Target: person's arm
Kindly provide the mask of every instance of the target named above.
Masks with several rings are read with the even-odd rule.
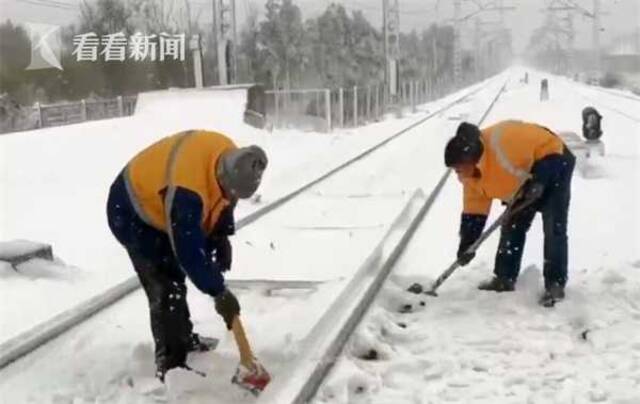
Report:
[[[233,319],[240,314],[240,305],[234,294],[225,287],[224,280],[222,273],[225,269],[219,260],[212,261],[206,237],[201,225],[203,206],[202,201],[198,194],[185,188],[177,187],[172,197],[167,198],[166,204],[169,210],[170,236],[172,245],[180,266],[198,289],[205,293],[214,297],[216,310],[223,319],[228,329],[232,327]],[[230,264],[230,249],[229,251],[229,266]],[[225,235],[224,239],[228,241]]]
[[[168,210],[168,231],[172,246],[180,266],[197,288],[203,292],[212,296],[216,296],[225,290],[224,280],[221,266],[211,260],[211,255],[208,249],[206,236],[201,225],[203,210],[203,204],[199,194],[182,187],[175,187],[172,195],[167,195],[164,208]]]
[[[217,263],[220,267],[222,271],[227,271],[231,269],[232,261],[232,246],[229,240],[229,236],[235,234],[235,228],[234,211],[235,205],[233,204],[228,206],[222,211],[214,229],[208,237],[208,250]]]

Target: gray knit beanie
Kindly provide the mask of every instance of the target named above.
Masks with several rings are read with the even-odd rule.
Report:
[[[220,158],[217,168],[217,177],[219,182],[225,193],[229,196],[242,199],[251,197],[256,191],[261,181],[262,175],[267,166],[268,162],[267,156],[263,149],[255,145],[236,149],[225,152]]]

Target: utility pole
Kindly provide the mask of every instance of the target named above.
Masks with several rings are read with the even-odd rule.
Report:
[[[600,33],[602,29],[601,24],[601,17],[609,13],[601,12],[601,5],[600,0],[593,0],[593,10],[590,11],[577,4],[573,1],[570,2],[557,0],[553,3],[561,2],[560,6],[551,5],[547,10],[552,11],[563,11],[578,12],[584,16],[592,19],[592,48],[594,69],[601,70],[602,66],[602,59],[600,41]],[[575,33],[573,29],[573,21],[568,19],[568,29],[571,42],[571,46],[573,46],[573,37]]]
[[[600,33],[600,0],[593,0],[593,24],[592,28],[593,32],[593,46],[594,58],[595,70],[600,71],[602,66],[601,61]]]
[[[193,63],[194,73],[194,80],[195,88],[203,88],[203,83],[202,60],[200,34],[194,34],[190,39],[189,45],[192,52]]]
[[[384,42],[385,64],[385,78],[387,91],[391,104],[397,103],[398,88],[399,70],[398,61],[400,56],[399,47],[399,0],[383,0],[383,26]]]
[[[571,69],[572,64],[573,44],[575,33],[572,16],[572,12],[576,10],[576,6],[572,2],[570,3],[565,0],[553,0],[545,10],[547,14],[545,31],[552,35],[555,41],[556,49],[559,50],[564,47],[565,60],[558,58],[555,62],[554,69]],[[564,13],[569,13],[561,20],[556,13]],[[567,24],[563,26],[561,23],[563,21]]]
[[[454,31],[453,56],[454,82],[456,85],[460,83],[461,65],[461,42],[460,27],[461,23],[460,18],[461,0],[454,0]]]
[[[436,78],[438,67],[438,61],[437,40],[437,34],[439,29],[437,24],[436,23],[435,27],[432,40],[433,65],[433,75],[434,79]]]
[[[481,35],[482,37],[481,28],[481,22],[479,18],[476,18],[475,21],[474,46],[474,62],[476,77],[476,81],[483,77],[481,55],[482,55],[481,46]]]
[[[507,55],[512,48],[511,38],[511,34],[506,25],[505,20],[505,11],[512,11],[516,9],[514,6],[505,6],[503,0],[498,0],[497,5],[498,6],[492,9],[499,11],[499,29],[501,32],[499,38],[499,63],[500,67],[504,66],[507,59],[509,55]]]
[[[214,39],[216,46],[216,51],[218,66],[219,85],[225,85],[235,82],[237,75],[237,45],[235,0],[212,0],[213,6],[213,19]]]
[[[221,39],[219,33],[221,30],[221,24],[219,11],[219,0],[212,0],[212,4],[213,32],[213,42],[215,47],[216,53],[216,58],[218,66],[218,84],[222,85],[226,83],[226,72],[221,67],[221,65],[224,66],[224,55],[220,54],[219,46]]]
[[[232,36],[232,65],[233,79],[230,81],[233,83],[238,83],[238,57],[237,59],[238,52],[237,29],[236,1],[237,0],[231,0],[231,4]]]
[[[573,19],[573,13],[570,12],[566,15],[565,20],[567,24],[567,37],[568,59],[568,66],[570,71],[573,71],[574,66],[575,40],[575,29]]]
[[[433,65],[432,75],[433,81],[437,80],[438,64],[438,60],[437,41],[439,26],[439,6],[440,0],[436,0],[435,9],[435,14],[436,18],[435,19],[436,22],[434,26],[434,30],[432,40]]]
[[[453,19],[454,29],[453,62],[454,76],[454,82],[459,83],[461,79],[461,64],[462,48],[461,33],[462,23],[478,13],[490,11],[500,11],[500,34],[501,41],[498,53],[499,65],[503,65],[505,52],[510,45],[508,41],[510,35],[504,24],[504,12],[517,9],[514,6],[503,6],[503,0],[499,0],[492,6],[486,7],[476,2],[479,9],[469,15],[462,17],[461,14],[462,0],[454,0],[454,15]]]

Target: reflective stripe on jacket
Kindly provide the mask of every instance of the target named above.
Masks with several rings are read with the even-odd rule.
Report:
[[[150,146],[131,160],[124,172],[126,189],[137,215],[150,226],[167,233],[171,246],[181,268],[202,292],[215,296],[224,290],[223,266],[211,260],[210,241],[207,237],[224,236],[233,232],[233,203],[225,198],[216,178],[216,168],[218,160],[223,153],[236,147],[230,139],[220,133],[201,131],[187,131],[165,138]],[[226,261],[231,262],[231,257]]]
[[[560,138],[546,128],[539,125],[517,121],[504,121],[481,130],[481,138],[484,148],[483,154],[476,166],[480,173],[479,177],[470,178],[463,181],[464,193],[464,213],[488,215],[492,199],[498,199],[504,201],[509,201],[517,191],[520,185],[530,177],[530,173],[534,163],[552,154],[562,154],[564,145]]]

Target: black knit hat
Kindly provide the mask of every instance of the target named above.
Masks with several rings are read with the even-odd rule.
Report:
[[[231,196],[242,199],[251,197],[257,189],[261,181],[262,175],[268,164],[268,160],[265,152],[259,147],[254,145],[252,146],[235,149],[224,153],[221,157],[217,175],[219,181],[224,191]]]
[[[452,167],[459,164],[471,163],[473,164],[477,163],[482,155],[484,149],[480,137],[481,132],[477,126],[467,122],[462,122],[458,127],[455,136],[449,140],[446,146],[444,157],[446,167]]]

